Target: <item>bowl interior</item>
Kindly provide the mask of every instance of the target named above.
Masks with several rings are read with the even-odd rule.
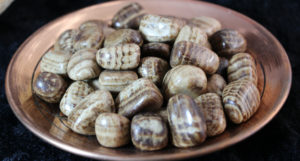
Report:
[[[224,133],[215,137],[209,138],[201,145],[193,148],[181,149],[175,148],[170,145],[165,149],[155,152],[142,152],[136,149],[131,144],[125,147],[113,149],[101,147],[94,136],[85,136],[74,133],[67,127],[66,119],[59,111],[59,104],[49,104],[45,103],[32,94],[32,82],[39,72],[39,63],[42,56],[51,46],[62,32],[68,29],[77,28],[79,24],[87,20],[94,19],[99,19],[109,21],[117,10],[129,2],[127,1],[116,1],[93,6],[74,12],[55,20],[41,28],[25,41],[15,54],[7,70],[6,83],[6,93],[10,104],[14,112],[24,125],[41,138],[58,147],[73,153],[89,157],[101,159],[133,160],[176,159],[200,155],[218,150],[238,142],[251,135],[262,127],[272,119],[282,106],[288,94],[291,83],[291,70],[288,58],[284,50],[278,41],[265,29],[260,25],[248,18],[234,11],[215,5],[203,2],[189,1],[146,1],[138,1],[149,13],[168,15],[173,15],[181,17],[189,18],[201,15],[215,17],[222,23],[223,28],[232,28],[237,30],[243,34],[247,40],[248,44],[247,52],[251,53],[254,57],[256,61],[258,72],[258,87],[261,93],[262,100],[259,109],[249,121],[239,125],[228,124],[228,127]]]

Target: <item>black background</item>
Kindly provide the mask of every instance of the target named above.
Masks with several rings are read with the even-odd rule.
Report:
[[[261,130],[249,138],[235,145],[220,151],[195,159],[204,161],[213,160],[226,161],[231,160],[238,161],[243,160],[256,161],[260,160],[275,161],[279,160],[294,161],[300,161],[300,84],[300,55],[299,51],[300,41],[300,1],[294,0],[279,1],[273,0],[267,0],[263,1],[259,0],[212,0],[209,1],[227,7],[242,13],[257,21],[264,26],[275,35],[282,44],[287,52],[292,65],[293,77],[291,92],[285,104],[279,113],[272,121]],[[0,17],[0,87],[1,91],[0,96],[0,159],[5,161],[14,160],[89,160],[84,158],[65,152],[43,141],[34,135],[22,125],[12,112],[6,98],[4,88],[5,73],[8,64],[14,53],[24,40],[39,28],[54,19],[72,11],[91,5],[104,2],[100,0],[16,0]]]

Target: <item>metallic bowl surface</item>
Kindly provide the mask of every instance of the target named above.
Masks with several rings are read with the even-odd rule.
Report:
[[[256,132],[269,122],[279,111],[287,98],[291,85],[292,76],[290,63],[287,55],[282,46],[272,34],[258,23],[243,15],[232,10],[216,5],[205,2],[193,1],[184,1],[176,0],[172,1],[164,0],[153,0],[151,1],[143,0],[138,2],[150,13],[168,15],[174,15],[189,18],[202,15],[214,17],[221,21],[223,28],[231,28],[236,29],[244,35],[248,42],[248,52],[252,54],[256,60],[258,71],[258,86],[262,96],[262,101],[259,109],[255,115],[248,121],[242,124],[238,125],[229,126],[224,133],[218,136],[207,139],[202,145],[193,148],[181,149],[170,146],[162,150],[154,152],[142,152],[136,149],[131,145],[122,148],[112,149],[102,147],[97,142],[96,137],[89,137],[76,134],[67,128],[66,118],[59,113],[59,108],[57,104],[46,104],[32,94],[32,81],[39,71],[38,63],[43,55],[51,46],[62,32],[69,29],[78,27],[80,23],[90,19],[100,19],[109,21],[116,12],[129,1],[115,1],[96,5],[73,12],[57,19],[49,23],[38,30],[33,34],[21,45],[12,58],[7,70],[5,84],[7,98],[10,105],[15,114],[24,125],[35,134],[47,142],[57,147],[72,153],[87,157],[98,159],[113,160],[161,160],[180,159],[198,156],[213,152],[224,148],[234,144],[248,137]]]

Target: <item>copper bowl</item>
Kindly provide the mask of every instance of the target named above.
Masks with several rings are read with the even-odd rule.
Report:
[[[246,38],[248,42],[248,51],[256,58],[259,77],[258,85],[261,92],[262,101],[259,109],[253,117],[248,121],[239,125],[230,125],[224,133],[218,136],[207,139],[202,145],[192,148],[180,149],[170,146],[162,150],[154,152],[142,152],[136,149],[131,145],[122,148],[112,149],[101,147],[97,142],[95,137],[89,137],[76,134],[69,130],[65,122],[65,118],[59,114],[58,105],[52,105],[43,103],[32,94],[32,80],[39,71],[38,63],[45,52],[55,41],[62,32],[68,29],[78,27],[80,23],[90,19],[100,19],[109,21],[117,10],[129,2],[127,1],[117,1],[94,5],[66,15],[51,22],[41,28],[29,37],[19,48],[14,55],[8,67],[6,75],[6,94],[10,105],[15,114],[22,123],[30,130],[39,137],[53,145],[69,152],[83,156],[97,159],[120,160],[161,160],[180,159],[198,156],[213,152],[224,148],[234,144],[248,137],[256,132],[269,122],[278,112],[287,98],[291,85],[291,68],[289,60],[285,51],[281,45],[271,33],[262,26],[249,18],[232,10],[216,5],[204,2],[192,1],[169,1],[155,0],[149,1],[146,0],[138,2],[150,13],[169,15],[174,15],[188,18],[201,15],[211,16],[220,20],[224,28],[231,28],[236,29],[242,33]]]

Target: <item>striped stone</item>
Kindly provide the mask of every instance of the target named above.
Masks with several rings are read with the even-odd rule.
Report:
[[[158,85],[160,85],[161,84],[164,77],[169,68],[168,62],[160,58],[154,57],[144,57],[141,61],[141,63],[138,69],[138,72],[141,77],[150,79],[154,83]]]
[[[168,130],[166,124],[160,116],[156,114],[150,113],[146,113],[142,114],[139,114],[134,116],[131,123],[131,139],[134,146],[139,149],[145,151],[151,151],[158,150],[162,149],[167,146],[168,142]]]
[[[118,109],[118,113],[122,115],[127,117],[131,117],[135,114],[139,112],[146,111],[154,111],[160,109],[162,105],[163,101],[163,97],[160,92],[158,88],[153,84],[151,80],[145,78],[141,78],[133,82],[122,90],[117,97],[115,101],[116,105]]]
[[[239,124],[248,120],[257,110],[259,106],[260,102],[260,95],[259,91],[253,82],[245,79],[240,80],[236,81],[230,83],[224,88],[222,96],[223,98],[223,102],[225,111],[230,120],[234,123]]]
[[[216,19],[212,17],[202,16],[198,16],[200,17],[195,17],[189,20],[188,24],[194,26],[196,26],[206,33],[209,37],[210,36],[214,33],[222,28],[222,26],[220,22]]]
[[[257,71],[254,59],[250,54],[246,53],[239,53],[235,55],[229,60],[227,71],[227,73],[228,81],[231,82],[242,79],[246,79],[251,80],[256,86],[258,78],[257,75]]]
[[[75,29],[71,29],[64,31],[59,37],[55,43],[54,45],[54,49],[57,51],[59,51],[61,50],[66,52],[73,53],[76,51],[74,47],[75,40],[77,35],[79,32],[79,30]]]
[[[107,36],[104,42],[104,47],[115,46],[120,44],[133,43],[134,43],[140,46],[143,44],[143,39],[141,35],[138,31],[130,29],[120,29],[113,32]]]
[[[182,26],[181,25],[183,24],[179,23],[176,19],[171,18],[167,18],[162,16],[147,14],[141,20],[139,29],[142,34],[147,41],[152,42],[163,42],[175,40]]]
[[[208,93],[201,95],[194,99],[199,108],[201,108],[202,111],[204,116],[207,128],[207,136],[214,136],[223,133],[226,128],[226,120],[222,104],[221,97],[215,93]]]
[[[133,82],[138,79],[138,75],[133,71],[119,71],[105,70],[100,74],[99,78],[98,83],[99,81],[99,88],[105,90],[107,90],[111,92],[119,92],[125,88],[127,86]]]
[[[79,32],[76,36],[75,38],[74,47],[76,51],[83,49],[98,49],[100,48],[102,44],[104,39],[103,28],[103,23],[102,23],[95,21],[94,22],[90,21],[89,20],[88,24],[80,26]]]
[[[96,90],[88,95],[78,103],[74,109],[71,112],[68,117],[68,120],[71,124],[71,128],[74,132],[85,135],[95,135],[95,123],[96,119],[100,113],[110,112],[114,112],[115,110],[114,101],[112,96],[108,91],[102,90]]]
[[[115,70],[125,70],[132,69],[136,68],[139,64],[140,60],[140,47],[136,44],[130,43],[132,44],[123,44],[115,46],[99,49],[96,55],[97,64],[98,63],[102,68],[106,69]]]
[[[60,105],[60,110],[64,115],[68,116],[78,103],[89,94],[94,91],[92,87],[91,87],[85,82],[81,81],[77,81],[75,82],[74,82],[69,86],[61,100]]]
[[[68,76],[73,80],[86,80],[98,77],[100,73],[101,70],[98,65],[96,61],[96,50],[94,49],[83,49],[78,51],[70,58],[67,68]]]
[[[122,8],[116,13],[112,19],[112,25],[113,27],[118,29],[123,28],[132,28],[136,29],[139,27],[140,21],[144,13],[143,7],[139,4],[134,2],[127,5]]]
[[[202,46],[205,46],[208,42],[207,36],[205,32],[199,28],[195,26],[193,26],[185,25],[180,31],[175,41],[174,45],[181,41],[187,41],[195,43]]]
[[[66,75],[67,73],[67,66],[70,59],[72,55],[71,53],[67,52],[50,49],[42,58],[41,62],[40,63],[40,67],[42,72],[49,72],[57,74]]]
[[[102,113],[97,117],[95,125],[95,131],[98,142],[103,146],[113,148],[120,147],[129,143],[130,141],[130,120],[123,116],[115,113]]]
[[[193,65],[199,67],[208,74],[212,74],[216,72],[218,68],[219,64],[219,58],[216,53],[207,48],[195,43],[187,41],[181,41],[176,44],[173,48],[170,59],[170,63],[171,67],[174,67],[178,65]]]
[[[193,98],[195,98],[201,94],[206,91],[207,83],[207,79],[205,74],[202,69],[199,68],[191,65],[180,65],[173,68],[167,72],[163,80],[162,87],[162,91],[167,99],[175,95],[180,93],[188,95],[192,97]]]
[[[168,114],[168,119],[172,136],[172,143],[177,147],[181,148],[192,147],[200,144],[205,141],[206,137],[206,128],[205,119],[201,110],[190,96],[179,94],[170,98],[168,104],[167,108]]]

